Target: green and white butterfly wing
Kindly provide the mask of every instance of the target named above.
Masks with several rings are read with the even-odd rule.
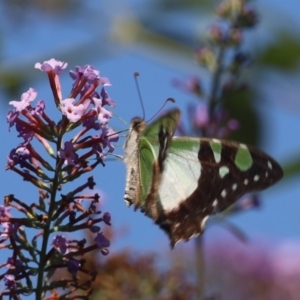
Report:
[[[151,187],[153,176],[152,168],[154,163],[157,159],[157,153],[159,148],[158,144],[154,142],[154,143],[151,144],[146,138],[142,138],[140,139],[139,150],[139,158],[140,180],[140,192],[138,204],[136,207],[139,206],[144,206],[147,196]]]
[[[173,209],[178,206],[179,199],[184,199],[189,195],[197,188],[198,180],[201,174],[201,170],[198,158],[199,144],[199,139],[184,138],[175,138],[172,139],[171,145],[168,151],[168,154],[164,162],[164,170],[161,183],[159,187],[159,192],[160,200],[163,204],[163,208],[168,211]]]
[[[160,156],[164,154],[167,149],[167,144],[170,143],[179,121],[180,115],[180,111],[176,109],[159,118],[159,119],[147,126],[143,119],[139,118],[134,118],[124,147],[125,151],[124,160],[127,166],[127,179],[124,198],[129,205],[134,204],[135,208],[141,207],[142,211],[146,209],[145,205],[148,194],[148,207],[150,204],[149,197],[154,196],[151,192],[156,184],[158,180],[159,174],[163,170],[158,170],[163,166],[156,163],[160,162],[161,164],[164,159]],[[158,138],[165,130],[167,138]],[[150,211],[148,214],[151,217]],[[167,143],[164,145],[161,143]]]
[[[282,170],[278,163],[269,156],[255,148],[234,142],[203,138],[173,137],[167,156],[164,163],[164,171],[159,189],[159,200],[163,209],[163,214],[156,223],[168,233],[173,247],[179,240],[187,240],[202,233],[207,218],[214,213],[223,211],[231,205],[247,192],[262,190],[272,185],[282,177]]]
[[[180,118],[180,111],[176,109],[159,118],[158,120],[151,124],[140,134],[139,147],[139,158],[140,182],[141,186],[140,191],[140,200],[139,202],[146,214],[153,218],[157,217],[157,210],[160,209],[157,201],[158,193],[158,188],[161,184],[161,176],[163,172],[163,163],[166,157],[168,149]]]
[[[173,136],[177,128],[180,118],[180,111],[179,109],[175,109],[165,114],[149,125],[146,128],[141,134],[140,136],[145,138],[149,140],[152,143],[159,144],[158,139],[159,135],[162,130],[168,132],[169,136]]]
[[[183,137],[173,137],[180,118],[180,113],[179,109],[174,109],[147,127],[144,121],[139,118],[134,119],[126,142],[124,160],[127,166],[127,179],[124,197],[128,204],[134,204],[135,208],[139,208],[150,217],[168,234],[173,247],[179,240],[188,240],[192,237],[201,234],[204,229],[205,222],[210,215],[224,210],[246,193],[264,189],[276,183],[283,175],[281,167],[271,157],[255,148],[229,141],[205,138]]]

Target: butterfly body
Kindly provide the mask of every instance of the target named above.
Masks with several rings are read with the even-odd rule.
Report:
[[[179,240],[187,240],[202,233],[207,219],[210,215],[224,210],[240,198],[243,194],[254,191],[262,190],[276,183],[282,176],[282,169],[274,159],[255,148],[231,141],[206,138],[184,137],[173,137],[180,118],[180,113],[179,109],[174,109],[163,116],[148,126],[142,119],[138,118],[133,119],[125,145],[124,161],[127,167],[127,178],[124,198],[128,205],[134,204],[135,209],[139,208],[166,232],[170,238],[172,248]]]

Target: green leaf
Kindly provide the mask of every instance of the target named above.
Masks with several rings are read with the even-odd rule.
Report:
[[[260,63],[262,65],[269,67],[282,69],[289,70],[294,70],[298,69],[299,64],[300,60],[300,39],[294,35],[290,32],[284,31],[280,31],[282,32],[277,33],[278,38],[276,39],[274,43],[265,48],[263,52],[262,52],[256,56],[256,63]]]
[[[298,157],[296,158],[291,160],[284,165],[283,169],[285,178],[295,176],[300,174],[300,157]]]

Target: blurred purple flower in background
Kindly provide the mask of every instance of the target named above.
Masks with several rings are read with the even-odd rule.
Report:
[[[282,242],[279,244],[274,242],[264,241],[250,240],[246,242],[242,242],[232,236],[222,235],[222,237],[212,239],[208,241],[205,251],[207,260],[206,286],[208,295],[213,295],[219,299],[242,300],[240,299],[263,300],[295,300],[300,299],[300,243],[292,242]]]

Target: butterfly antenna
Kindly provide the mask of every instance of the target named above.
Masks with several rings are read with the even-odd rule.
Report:
[[[163,109],[168,102],[176,103],[174,102],[176,101],[172,98],[167,98],[169,99],[166,99],[164,103],[160,109],[147,121],[147,123],[154,119]]]
[[[143,118],[142,118],[144,121],[145,117],[145,112],[144,105],[142,99],[140,90],[138,81],[137,76],[138,78],[139,74],[138,72],[135,72],[134,75],[135,82],[138,93],[139,100],[141,105],[143,114]]]
[[[117,131],[112,133],[105,136],[105,138],[110,137],[116,135],[121,135],[119,134],[127,131],[130,129],[125,129],[123,130]]]
[[[127,121],[126,121],[118,115],[116,113],[112,112],[113,115],[117,118],[123,123],[126,125],[129,125]]]

